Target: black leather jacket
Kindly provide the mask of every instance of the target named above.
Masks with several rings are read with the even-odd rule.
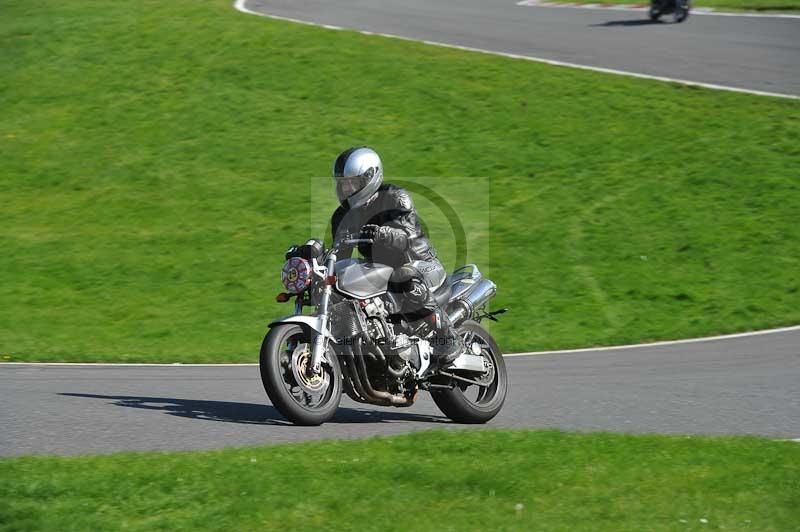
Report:
[[[396,267],[418,260],[436,260],[436,252],[421,227],[414,205],[408,192],[401,188],[390,184],[383,184],[373,196],[362,206],[352,209],[346,204],[337,208],[331,219],[332,234],[335,241],[347,232],[356,236],[364,225],[373,224],[380,227],[372,246],[365,245],[359,246],[359,251],[368,261]],[[338,258],[349,258],[352,254],[352,248],[341,248]]]

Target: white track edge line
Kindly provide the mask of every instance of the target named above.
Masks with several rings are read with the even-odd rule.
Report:
[[[765,330],[680,340],[663,341],[641,344],[633,344],[618,346],[610,346],[562,350],[513,353],[503,354],[504,358],[528,356],[574,354],[594,352],[605,352],[609,351],[670,346],[716,341],[720,341],[787,332],[800,331],[800,325],[787,327]],[[0,366],[95,366],[146,367],[236,367],[259,366],[255,363],[233,364],[226,364],[200,363],[196,364],[172,363],[85,363],[53,362],[0,362]]]
[[[729,340],[764,335],[787,332],[800,331],[800,325],[759,331],[755,331],[731,334],[680,340],[663,341],[640,344],[633,344],[618,346],[609,346],[551,351],[544,351],[503,354],[504,357],[532,356],[545,355],[612,351],[617,350],[626,350],[638,348],[644,348],[659,347]]]
[[[423,43],[429,45],[509,58],[542,63],[551,65],[625,76],[706,88],[716,90],[788,99],[800,99],[800,95],[777,93],[741,88],[646,74],[607,68],[584,65],[542,58],[476,48],[427,40],[414,39],[398,35],[362,30],[351,30],[366,35],[375,35],[390,38]],[[332,28],[327,25],[254,11],[246,7],[247,0],[235,0],[234,8],[241,12],[257,16],[325,28]],[[332,27],[338,30],[346,28]]]

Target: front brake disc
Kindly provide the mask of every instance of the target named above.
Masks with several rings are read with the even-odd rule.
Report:
[[[321,364],[319,371],[313,374],[309,375],[307,369],[311,362],[311,352],[309,344],[305,343],[298,345],[293,352],[291,360],[291,365],[292,373],[296,383],[302,390],[311,395],[319,395],[325,392],[329,384],[330,380],[329,374],[325,372]]]

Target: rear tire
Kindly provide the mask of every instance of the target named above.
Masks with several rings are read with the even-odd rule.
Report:
[[[468,342],[477,341],[484,346],[483,355],[490,360],[494,368],[494,378],[483,394],[474,400],[465,395],[468,388],[477,388],[477,385],[456,385],[453,389],[431,391],[432,398],[441,411],[454,422],[468,424],[479,424],[486,423],[497,415],[503,406],[508,391],[508,382],[506,369],[502,354],[497,344],[490,334],[476,321],[468,320],[458,327],[459,334],[465,337],[472,335],[474,339]]]
[[[260,370],[263,386],[273,405],[289,420],[298,425],[314,426],[319,425],[333,418],[340,402],[342,393],[342,375],[338,360],[332,352],[327,353],[328,362],[323,360],[320,379],[327,380],[327,384],[317,396],[304,392],[292,372],[293,346],[311,344],[311,337],[297,324],[284,324],[271,327],[262,344],[260,354]]]

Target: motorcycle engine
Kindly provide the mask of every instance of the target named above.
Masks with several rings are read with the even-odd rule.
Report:
[[[361,301],[361,306],[368,318],[373,317],[386,319],[388,315],[384,302],[381,298],[377,297]]]
[[[390,365],[396,369],[408,367],[415,371],[419,369],[421,363],[417,337],[410,337],[404,333],[395,333],[395,325],[388,320],[390,313],[388,308],[392,304],[379,297],[361,301],[361,306],[367,318],[367,326],[369,335],[385,355]]]
[[[370,337],[376,344],[381,345],[393,336],[393,331],[388,323],[386,319],[388,315],[382,300],[378,297],[360,301],[361,308],[365,315],[367,323],[367,332]]]

